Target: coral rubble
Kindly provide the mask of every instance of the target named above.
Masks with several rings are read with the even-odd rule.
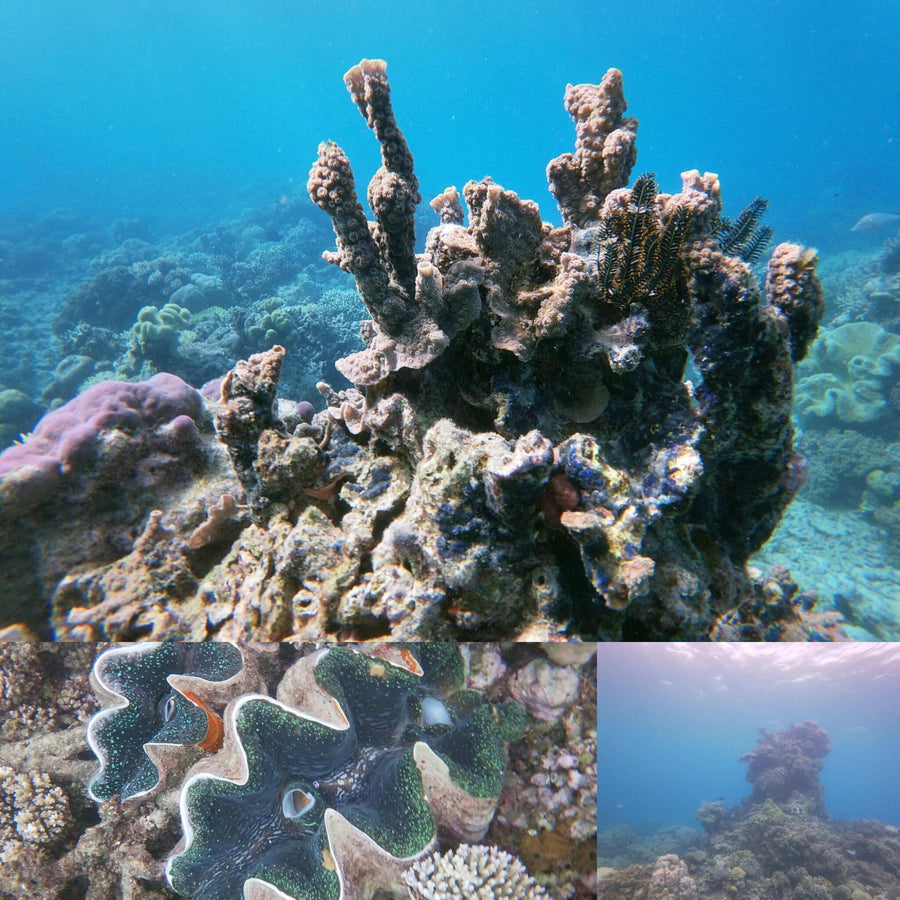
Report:
[[[432,202],[441,219],[416,254],[414,212],[420,198],[410,150],[394,116],[384,61],[364,60],[344,76],[349,92],[381,145],[382,161],[366,195],[376,221],[367,221],[348,158],[335,142],[322,143],[308,182],[309,197],[332,219],[338,247],[324,257],[352,274],[371,318],[361,324],[365,348],[335,363],[354,387],[318,386],[327,407],[310,422],[279,406],[274,396],[284,350],[281,345],[242,362],[225,378],[213,419],[235,470],[229,480],[208,430],[201,432],[212,482],[192,484],[190,511],[183,497],[152,509],[135,506],[133,529],[149,528],[144,544],[118,551],[62,588],[49,577],[29,588],[51,606],[57,636],[261,639],[341,637],[456,638],[562,634],[605,639],[834,638],[833,622],[813,618],[804,602],[759,606],[745,563],[767,539],[804,479],[791,427],[792,362],[803,358],[824,310],[814,251],[787,243],[775,248],[763,291],[749,268],[769,235],[757,227],[759,203],[732,225],[723,218],[718,176],[688,171],[677,194],[661,193],[652,174],[640,175],[629,189],[638,121],[626,117],[621,73],[611,68],[599,85],[568,86],[565,103],[576,125],[576,148],[549,163],[548,178],[564,219],[561,228],[543,222],[538,206],[486,178],[446,191]],[[190,314],[146,312],[135,331],[139,345],[171,340]],[[201,547],[196,528],[227,495],[237,500],[215,548]],[[32,528],[29,539],[52,544],[53,536]],[[170,303],[188,304],[190,289]]]

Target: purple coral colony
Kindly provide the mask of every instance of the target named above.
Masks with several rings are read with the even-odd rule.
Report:
[[[767,540],[805,477],[804,459],[794,450],[791,418],[793,363],[803,358],[825,308],[813,251],[790,243],[776,246],[761,287],[749,267],[769,238],[753,208],[731,223],[723,217],[717,176],[686,171],[680,193],[662,194],[648,173],[626,188],[636,156],[637,119],[626,117],[621,72],[611,68],[598,85],[568,86],[564,103],[576,125],[576,150],[551,160],[546,173],[563,218],[561,228],[543,222],[538,207],[487,178],[445,191],[430,204],[441,218],[416,254],[414,219],[420,197],[411,153],[392,112],[385,62],[365,59],[344,76],[351,95],[381,145],[382,163],[368,187],[375,222],[367,222],[347,156],[333,141],[322,144],[308,181],[309,196],[332,219],[338,247],[324,257],[353,275],[369,316],[361,328],[364,346],[333,363],[352,386],[317,385],[326,409],[275,397],[288,346],[302,358],[305,345],[292,341],[291,308],[274,303],[243,329],[266,346],[199,393],[175,375],[159,374],[143,382],[104,381],[47,414],[27,437],[0,455],[4,625],[62,639],[294,640],[332,638],[758,640],[832,639],[840,634],[836,616],[818,613],[783,568],[764,578],[748,574],[747,559]],[[141,354],[171,352],[184,328],[202,329],[198,295],[227,291],[221,277],[162,267],[142,283],[174,287],[168,303],[143,308],[131,331],[130,370],[139,373]],[[73,345],[96,338],[105,289],[134,276],[134,266],[115,270],[76,293],[59,319]],[[248,261],[229,274],[262,295]],[[77,354],[48,390],[79,380]]]

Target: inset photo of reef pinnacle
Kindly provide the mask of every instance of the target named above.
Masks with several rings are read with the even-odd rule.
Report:
[[[299,644],[206,642],[105,644],[0,643],[0,897],[51,900],[158,900],[175,897],[211,900],[491,900],[587,900],[596,894],[596,644],[579,644],[563,655],[558,644],[427,643]]]
[[[487,178],[448,188],[430,202],[439,219],[417,248],[416,211],[421,199],[412,153],[394,113],[385,61],[364,59],[343,76],[351,97],[380,145],[382,163],[368,185],[369,222],[348,156],[334,140],[322,143],[306,184],[309,198],[332,222],[337,248],[323,247],[325,260],[352,275],[368,317],[361,325],[363,347],[337,357],[332,375],[317,382],[319,412],[305,398],[277,396],[282,368],[305,346],[289,342],[290,312],[273,306],[265,326],[266,350],[249,355],[201,393],[174,374],[160,373],[143,382],[103,381],[48,413],[23,440],[0,454],[1,623],[14,631],[63,640],[420,640],[832,640],[842,637],[837,612],[822,613],[782,567],[764,575],[746,564],[768,539],[806,476],[791,421],[794,364],[805,357],[825,307],[814,250],[790,242],[775,246],[763,279],[751,269],[772,238],[758,199],[733,221],[724,215],[719,176],[689,169],[676,193],[662,192],[652,172],[635,176],[637,119],[627,116],[622,73],[611,67],[597,84],[568,85],[563,102],[576,127],[575,148],[548,162],[547,176],[562,225],[545,222],[537,205]],[[142,309],[135,334],[144,350],[193,326],[190,310]],[[177,291],[185,303],[211,287],[203,280]]]
[[[896,744],[900,728],[896,698],[900,682],[900,646],[895,643],[719,645],[697,644],[604,644],[598,658],[598,692],[606,699],[600,705],[598,727],[598,897],[603,900],[895,900],[900,894],[900,794],[896,790]]]

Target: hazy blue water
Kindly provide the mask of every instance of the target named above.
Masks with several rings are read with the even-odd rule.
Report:
[[[721,798],[733,805],[752,791],[745,779],[746,765],[738,757],[756,746],[759,727],[772,731],[813,718],[830,734],[832,748],[820,777],[826,788],[826,808],[833,817],[874,818],[900,826],[900,646],[894,644],[858,645],[782,645],[623,644],[600,646],[598,681],[598,789],[600,829],[622,824],[650,830],[677,823],[699,827],[693,817],[701,801]]]
[[[540,202],[545,219],[558,216],[543,177],[547,160],[573,146],[573,129],[561,103],[566,82],[597,81],[612,64],[623,70],[630,111],[641,119],[638,170],[656,170],[663,189],[677,189],[680,171],[695,167],[722,175],[727,209],[736,213],[758,192],[772,199],[770,222],[786,237],[824,245],[873,246],[872,235],[847,235],[850,225],[865,212],[900,209],[900,66],[900,4],[887,0],[764,3],[640,0],[626,4],[353,2],[338,0],[325,4],[268,0],[34,0],[26,5],[0,2],[0,119],[5,124],[0,150],[0,213],[38,214],[63,205],[105,217],[207,215],[301,190],[320,139],[337,139],[349,152],[363,186],[378,162],[377,147],[345,92],[340,76],[363,56],[387,58],[398,117],[413,149],[425,197],[484,174]]]

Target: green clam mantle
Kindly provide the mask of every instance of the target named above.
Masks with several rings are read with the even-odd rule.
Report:
[[[101,766],[89,785],[90,796],[99,803],[119,795],[123,801],[148,794],[157,788],[167,767],[166,756],[189,744],[212,750],[217,743],[214,732],[218,722],[206,705],[217,700],[223,705],[229,697],[246,690],[253,679],[245,670],[241,651],[232,644],[146,643],[110,649],[98,656],[91,673],[91,682],[98,697],[108,706],[92,717],[87,730],[87,740]]]
[[[453,644],[423,644],[391,649],[383,659],[342,647],[323,650],[299,660],[283,677],[276,699],[257,693],[243,695],[226,708],[224,745],[219,753],[198,763],[189,774],[181,791],[180,806],[184,837],[167,867],[168,882],[177,893],[202,900],[363,900],[379,889],[405,890],[401,875],[411,862],[434,850],[438,829],[461,840],[479,840],[486,833],[502,787],[506,763],[506,741],[523,735],[526,713],[516,703],[490,704],[478,693],[464,690],[463,660]]]

